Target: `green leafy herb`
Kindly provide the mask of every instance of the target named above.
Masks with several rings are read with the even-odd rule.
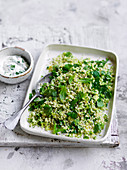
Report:
[[[68,112],[67,115],[74,119],[76,119],[78,115],[77,114],[76,112]]]
[[[89,63],[85,60],[83,60],[83,63],[87,65]]]
[[[44,103],[44,99],[39,97],[38,97],[34,99],[34,102],[41,102],[43,104]]]
[[[87,64],[84,68],[84,70],[88,70],[88,66]]]
[[[105,71],[102,70],[101,73],[101,75],[105,75]]]
[[[81,65],[79,64],[74,64],[74,66],[73,64],[74,68],[79,67]]]
[[[65,66],[63,68],[63,73],[67,73],[73,66],[72,64],[65,64]]]
[[[103,107],[104,105],[103,101],[102,101],[98,99],[97,104],[98,107]]]
[[[69,57],[73,57],[72,53],[70,52],[66,52],[65,51],[64,56]]]
[[[97,122],[94,126],[94,132],[95,134],[101,131],[101,125],[98,123]]]
[[[93,75],[95,78],[100,76],[99,72],[97,71],[93,71]]]
[[[29,94],[29,99],[33,98],[32,97],[32,93]]]
[[[55,89],[51,89],[50,87],[46,90],[45,91],[43,87],[41,90],[41,94],[42,94],[46,97],[53,96],[51,97],[56,97],[57,95],[57,91]]]
[[[71,84],[73,82],[75,75],[74,75],[70,77],[69,80],[69,84]]]
[[[60,92],[59,96],[61,101],[65,100],[67,94],[66,91],[66,87],[64,86],[62,86]]]
[[[50,115],[52,111],[52,107],[47,104],[45,104],[44,108],[44,112],[48,115]]]
[[[75,106],[78,101],[77,97],[76,99],[72,100],[70,103],[70,108],[73,109],[74,109]]]
[[[56,134],[57,132],[56,123],[54,123],[53,132],[53,134]]]
[[[78,92],[77,97],[75,97],[79,100],[82,100],[84,96],[85,96],[83,92],[79,91],[81,92]]]
[[[106,114],[104,114],[104,118],[105,122],[108,122],[108,115]]]
[[[89,136],[86,135],[82,138],[86,139],[89,139]]]
[[[58,76],[58,67],[59,69],[58,65],[54,65],[53,68],[52,72],[52,76]]]
[[[16,65],[12,65],[10,66],[11,70],[14,70],[15,66]]]
[[[89,83],[93,80],[89,78],[83,78],[78,80],[81,82],[84,83]]]

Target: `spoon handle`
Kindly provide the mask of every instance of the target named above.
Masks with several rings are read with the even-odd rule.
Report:
[[[24,106],[21,110],[12,116],[4,122],[5,127],[10,130],[13,130],[16,126],[21,116],[24,111],[35,98],[39,96],[39,94],[35,94]]]

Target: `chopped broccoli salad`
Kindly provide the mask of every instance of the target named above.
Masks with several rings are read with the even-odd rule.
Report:
[[[40,88],[40,93],[42,96],[42,98],[37,98],[30,104],[29,111],[30,111],[28,119],[29,125],[31,127],[39,126],[45,130],[57,135],[61,135],[85,139],[90,139],[88,138],[96,139],[96,136],[100,134],[108,120],[108,115],[106,110],[108,110],[108,105],[113,94],[113,86],[114,78],[113,67],[108,59],[102,60],[92,60],[88,58],[80,60],[73,56],[71,52],[65,52],[54,58],[51,65],[46,68],[52,73],[50,77],[51,81],[46,83],[42,84]],[[35,93],[35,91],[33,90],[28,97],[31,98]]]

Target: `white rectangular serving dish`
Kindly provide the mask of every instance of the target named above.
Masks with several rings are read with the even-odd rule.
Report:
[[[82,142],[88,144],[99,144],[103,142],[108,137],[108,133],[109,133],[112,120],[114,111],[115,99],[116,92],[116,88],[118,69],[118,60],[117,56],[113,53],[111,52],[98,49],[83,47],[79,46],[67,45],[60,45],[54,44],[52,45],[48,45],[43,51],[39,58],[34,71],[25,99],[24,104],[29,100],[29,95],[35,87],[37,82],[41,77],[41,75],[44,75],[48,73],[48,72],[46,69],[46,68],[52,60],[55,57],[64,52],[70,51],[72,54],[78,58],[88,58],[88,57],[92,59],[102,59],[109,58],[109,59],[112,63],[114,67],[115,80],[114,83],[114,93],[112,98],[110,101],[108,112],[109,118],[109,120],[101,134],[101,136],[97,136],[97,140],[89,139],[73,138],[60,135],[51,134],[50,132],[46,131],[39,127],[34,127],[36,128],[30,127],[29,126],[29,122],[28,124],[27,119],[29,115],[28,109],[26,110],[25,110],[20,119],[20,125],[22,129],[23,130],[28,133],[31,134],[46,137],[54,138],[64,140],[79,142]]]

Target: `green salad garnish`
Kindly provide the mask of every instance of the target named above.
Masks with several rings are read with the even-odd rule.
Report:
[[[73,137],[88,139],[91,138],[96,139],[96,137],[103,130],[105,125],[108,120],[108,116],[107,112],[109,102],[113,94],[113,87],[114,77],[113,68],[110,63],[109,59],[103,60],[91,60],[88,58],[80,60],[76,58],[69,52],[65,52],[54,58],[51,65],[46,68],[52,73],[52,74],[50,83],[44,83],[40,88],[40,94],[44,97],[40,98],[36,98],[30,105],[29,110],[30,111],[28,121],[30,126],[34,127],[38,126],[45,129],[47,131],[51,131],[51,133],[58,135],[62,134],[66,136]],[[33,90],[29,97],[31,98],[35,91]]]

